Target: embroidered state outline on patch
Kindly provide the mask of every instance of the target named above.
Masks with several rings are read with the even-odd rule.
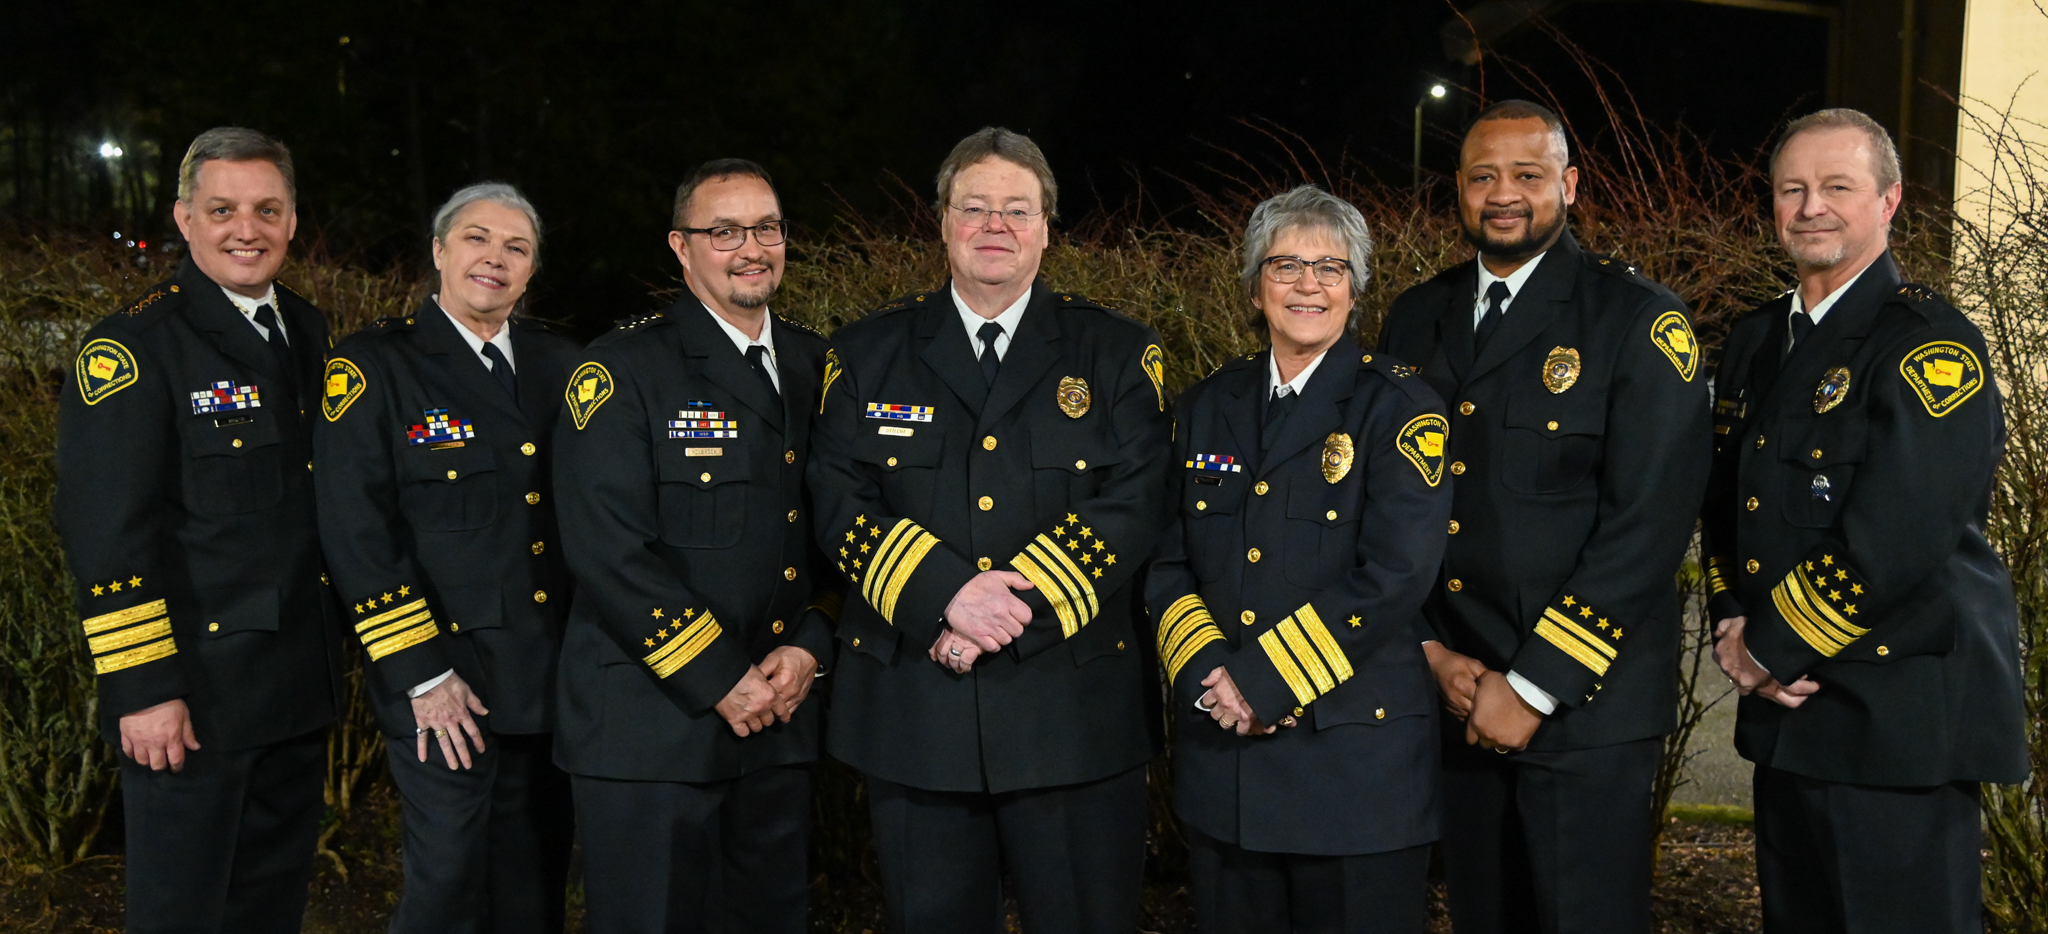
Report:
[[[337,421],[363,393],[366,387],[366,380],[360,368],[346,357],[335,357],[330,360],[324,369],[321,407],[323,415],[330,423]]]
[[[1983,387],[1983,370],[1980,361],[1969,348],[1953,341],[1936,341],[1922,345],[1907,353],[1901,361],[1899,370],[1932,417],[1940,418],[1953,411]]]
[[[1670,360],[1685,382],[1691,382],[1698,371],[1698,345],[1690,324],[1684,314],[1675,310],[1664,312],[1654,320],[1651,329],[1651,340]]]
[[[1141,356],[1141,366],[1154,386],[1160,411],[1164,412],[1164,375],[1163,352],[1157,344],[1151,344],[1146,347]]]
[[[1444,447],[1449,431],[1448,419],[1434,413],[1428,413],[1414,418],[1404,425],[1397,437],[1397,448],[1418,470],[1430,487],[1438,486],[1444,474]]]
[[[613,380],[606,368],[595,362],[588,362],[576,368],[565,390],[565,401],[571,411],[573,423],[578,431],[583,430],[594,413],[613,393]]]
[[[102,338],[92,340],[82,347],[75,361],[76,378],[82,400],[90,407],[139,380],[139,368],[133,354],[123,345],[111,339]]]

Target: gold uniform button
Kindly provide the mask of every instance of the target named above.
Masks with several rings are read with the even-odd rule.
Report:
[[[793,464],[795,457],[793,449],[785,451],[785,464]]]
[[[1385,719],[1386,713],[1384,708],[1376,708],[1374,713],[1375,719]]]
[[[1125,642],[1120,640],[1117,644],[1118,651],[1122,651],[1125,650]]]
[[[787,567],[783,573],[786,580],[794,581],[797,576],[797,569],[793,567]]]
[[[1084,460],[1076,460],[1074,465],[1076,470],[1085,471],[1087,468],[1087,462]]]
[[[978,499],[978,506],[980,510],[985,511],[992,510],[994,502],[991,496],[984,495]]]
[[[1259,481],[1254,488],[1254,492],[1258,495],[1266,495],[1270,488],[1267,482],[1263,481]]]
[[[447,480],[456,480],[458,476],[458,471],[450,469],[446,473]]]
[[[771,631],[776,634],[781,634],[784,630],[784,623],[780,620],[774,620],[771,625]]]
[[[995,450],[998,444],[997,440],[992,434],[983,438],[981,444],[984,450],[991,451]]]
[[[1370,363],[1373,358],[1371,354],[1367,354],[1362,357],[1361,362],[1366,363]]]
[[[1460,414],[1469,416],[1476,411],[1475,405],[1469,401],[1465,401],[1460,404],[1458,410]]]
[[[531,505],[537,505],[541,498],[539,492],[529,492],[525,498],[526,502]]]
[[[451,631],[459,631],[460,627],[459,623],[455,623],[450,626]]]
[[[320,577],[322,585],[326,585],[330,584],[330,579],[327,573],[323,572]]]
[[[1305,715],[1305,711],[1303,707],[1298,706],[1293,709],[1293,716],[1298,718]]]
[[[1240,618],[1242,623],[1249,626],[1254,624],[1256,617],[1254,612],[1249,610],[1241,611]]]
[[[240,438],[232,439],[231,446],[238,449],[244,446],[244,443]]]
[[[211,622],[208,626],[208,632],[217,632],[221,625],[217,622]]]
[[[1754,511],[1758,509],[1760,504],[1759,499],[1755,497],[1751,497],[1746,500],[1745,506],[1748,511]]]
[[[531,442],[526,442],[521,445],[520,449],[521,453],[527,456],[533,456],[538,448]]]
[[[861,639],[857,637],[852,640],[852,645],[856,648],[860,647],[861,643]]]
[[[1757,573],[1760,568],[1760,562],[1755,559],[1749,559],[1745,565],[1746,571],[1750,573]]]
[[[1887,646],[1877,646],[1876,653],[1880,656],[1888,656],[1889,650]]]
[[[1255,563],[1259,562],[1262,556],[1260,550],[1255,547],[1248,550],[1247,555],[1248,562]]]
[[[1447,589],[1453,592],[1458,592],[1462,590],[1462,581],[1459,579],[1451,579],[1446,582]]]
[[[712,479],[712,475],[708,472],[704,472],[700,474],[700,482],[709,483]]]
[[[898,460],[896,457],[892,456],[887,458],[886,465],[892,467],[897,466]]]
[[[1755,440],[1754,445],[1755,448],[1760,449],[1765,446],[1765,435],[1759,434]]]
[[[1449,534],[1455,535],[1459,532],[1461,527],[1459,522],[1455,519],[1449,521]]]
[[[1559,422],[1552,420],[1547,422],[1546,428],[1551,431],[1556,431],[1559,427]]]
[[[543,603],[547,602],[548,596],[544,590],[537,590],[534,594],[534,601],[537,603]]]
[[[1823,456],[1823,449],[1815,448],[1811,453],[1811,458],[1818,460]]]
[[[1451,472],[1455,475],[1462,475],[1466,469],[1462,461],[1454,461],[1451,466]]]
[[[989,571],[992,567],[992,562],[990,558],[986,557],[979,557],[976,563],[977,568],[982,571]]]
[[[1198,501],[1195,508],[1199,511],[1206,510],[1206,501]]]
[[[1326,519],[1332,521],[1336,520],[1338,518],[1338,514],[1336,510],[1330,510],[1326,512]]]
[[[314,463],[311,461],[309,461],[306,466],[307,470],[311,473],[314,469]]]
[[[537,541],[532,544],[531,549],[532,554],[537,555],[543,554],[545,550],[545,543],[543,542]]]
[[[787,520],[790,522],[795,522],[798,517],[798,510],[791,509],[787,515]]]

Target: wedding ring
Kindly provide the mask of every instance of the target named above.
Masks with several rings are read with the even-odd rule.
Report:
[[[954,657],[960,657],[962,654],[961,649],[955,648],[950,650],[950,654]]]
[[[434,729],[434,733],[437,738],[445,738],[448,734],[445,729],[438,728]]]
[[[425,734],[428,730],[423,726],[417,726],[416,729],[416,736]]]
[[[1510,751],[1506,748],[1497,746],[1493,748],[1497,754],[1501,754],[1505,755]]]

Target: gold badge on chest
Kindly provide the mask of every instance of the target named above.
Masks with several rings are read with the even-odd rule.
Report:
[[[1813,403],[1815,413],[1826,413],[1840,404],[1845,398],[1851,383],[1851,372],[1845,367],[1837,366],[1827,371],[1822,381],[1816,386]]]
[[[1323,451],[1321,464],[1323,476],[1328,483],[1335,484],[1345,477],[1353,465],[1354,457],[1354,445],[1351,437],[1344,433],[1332,433],[1327,437]]]
[[[1542,377],[1544,385],[1553,394],[1563,393],[1574,385],[1579,376],[1581,368],[1581,358],[1577,349],[1558,346],[1551,350],[1544,361]]]
[[[1078,419],[1088,412],[1090,404],[1090,394],[1088,384],[1084,379],[1069,376],[1062,378],[1058,386],[1056,396],[1060,408],[1068,417]]]

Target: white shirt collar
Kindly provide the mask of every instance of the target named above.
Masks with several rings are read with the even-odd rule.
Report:
[[[492,369],[493,363],[482,354],[485,341],[439,304],[437,295],[433,295],[434,303],[450,321],[456,331],[470,347],[487,369]],[[488,343],[494,345],[516,375],[517,365],[514,359],[511,337],[511,328],[508,320]]]
[[[1277,355],[1269,350],[1269,398],[1273,397],[1276,390],[1284,386],[1292,394],[1299,395],[1303,392],[1307,383],[1329,351],[1327,347],[1324,352],[1320,353],[1291,380],[1283,383],[1277,363]]]
[[[779,392],[780,388],[779,365],[772,338],[773,330],[772,313],[764,310],[764,318],[761,330],[761,336],[758,340],[751,338],[706,306],[705,310],[732,341],[744,358],[749,347],[759,345],[765,348],[769,364],[768,371]]]
[[[1028,289],[1017,300],[993,320],[1003,328],[1003,334],[996,339],[995,350],[999,360],[1003,358],[1019,326],[1032,294],[1033,289]],[[955,286],[948,286],[970,341],[970,349],[978,360],[982,351],[982,342],[978,335],[979,329],[989,320],[972,311]]]
[[[1875,265],[1874,261],[1818,302],[1809,310],[1804,308],[1802,295],[1798,288],[1793,289],[1791,308],[1788,314],[1807,313],[1815,325],[1819,324],[1823,318],[1846,292],[1868,271],[1871,265]]]
[[[276,303],[274,284],[267,287],[264,295],[259,298],[252,298],[222,287],[222,291],[257,331],[264,340],[268,340],[269,332],[263,325],[256,323],[255,317],[257,309],[264,305],[270,305],[281,332],[285,330],[282,323],[282,315]],[[284,335],[287,344],[290,343],[288,331]]]
[[[1503,315],[1507,312],[1524,285],[1548,252],[1530,259],[1506,277],[1494,276],[1481,260],[1475,259],[1475,264],[1478,268],[1478,276],[1473,323],[1475,329],[1487,311],[1487,293],[1493,282],[1504,282],[1509,290],[1509,296],[1502,304]]]

